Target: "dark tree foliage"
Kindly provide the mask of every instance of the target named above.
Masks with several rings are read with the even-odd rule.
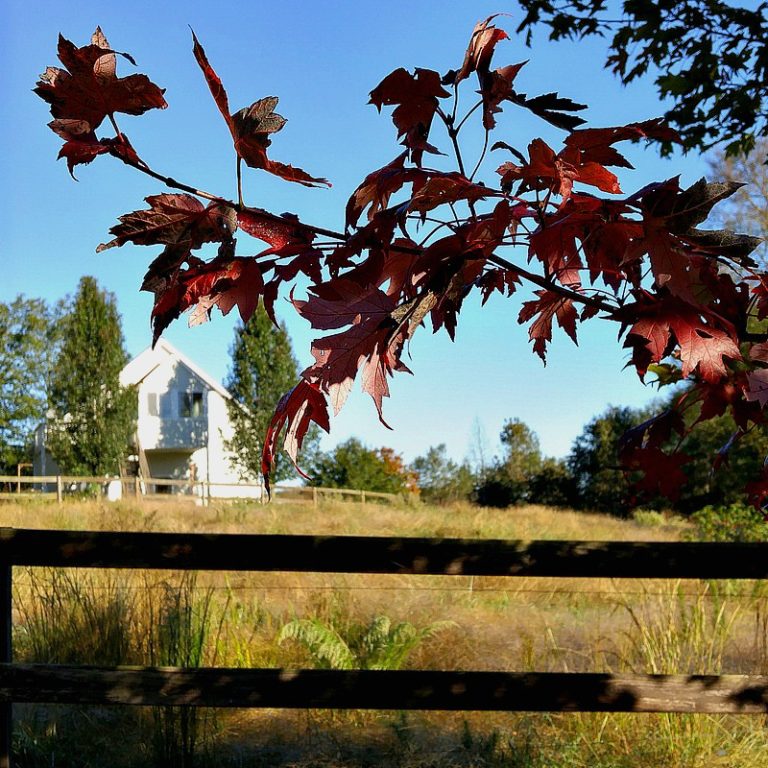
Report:
[[[612,406],[588,423],[575,441],[567,460],[577,491],[575,506],[622,516],[628,514],[636,506],[662,506],[687,515],[707,505],[726,505],[743,501],[743,489],[761,470],[768,448],[768,440],[764,428],[757,425],[742,435],[733,418],[727,413],[704,422],[695,430],[688,429],[683,440],[676,434],[672,435],[664,449],[671,450],[679,446],[688,459],[681,468],[686,479],[676,500],[636,496],[631,477],[620,464],[620,455],[624,436],[649,418],[652,410]],[[685,414],[686,421],[694,422],[700,413],[696,408]],[[734,439],[739,439],[740,451],[732,453],[726,449]],[[673,406],[678,395],[667,399],[666,405]]]
[[[370,449],[355,437],[337,445],[331,452],[317,454],[310,470],[310,484],[319,487],[345,488],[388,493],[404,493],[411,489],[414,475],[405,468],[401,458],[389,448]]]
[[[120,387],[119,375],[127,360],[120,320],[114,295],[99,288],[94,277],[83,277],[61,320],[61,346],[52,371],[49,393],[49,399],[52,415],[47,428],[47,443],[49,450],[63,472],[78,475],[96,475],[117,474],[130,445],[136,414],[136,394],[134,389]]]
[[[768,135],[768,22],[765,1],[749,8],[716,0],[624,0],[617,14],[616,4],[603,0],[517,0],[526,13],[517,30],[526,32],[529,45],[534,27],[541,24],[550,28],[550,39],[579,38],[595,35],[611,39],[606,64],[625,84],[652,71],[660,98],[671,98],[674,105],[664,116],[680,133],[687,148],[705,149],[726,141],[728,153],[747,152],[753,148],[756,137]]]
[[[47,398],[47,384],[56,343],[57,327],[53,321],[52,312],[44,300],[17,296],[11,303],[0,303],[0,474],[16,474],[17,463],[30,462],[34,429],[44,420]]]
[[[740,439],[740,450],[726,456],[722,467],[713,471],[713,462],[718,463],[719,455],[723,447],[727,446],[732,436],[739,431],[731,416],[724,415],[707,422],[686,437],[682,448],[692,460],[683,468],[688,480],[675,506],[680,512],[691,513],[707,505],[723,505],[734,504],[743,500],[743,487],[761,472],[768,449],[768,438],[763,427],[755,427]]]
[[[525,503],[541,504],[555,506],[568,506],[574,503],[574,486],[567,468],[562,461],[541,455],[538,437],[524,422],[516,418],[506,420],[499,435],[504,454],[495,460],[478,478],[475,494],[476,501],[482,506],[503,507]]]
[[[589,422],[575,441],[567,460],[567,464],[575,484],[579,506],[585,509],[599,511],[621,516],[628,514],[632,507],[632,488],[620,462],[620,441],[626,432],[642,423],[649,416],[646,412],[632,408],[611,406],[606,411]]]
[[[292,387],[299,375],[299,369],[285,325],[275,325],[261,307],[237,331],[231,351],[232,364],[225,386],[234,399],[228,403],[229,414],[235,430],[234,438],[226,445],[237,456],[237,467],[244,476],[257,477],[261,474],[261,458],[264,437],[276,404],[285,392]],[[277,482],[293,475],[291,463],[278,459],[273,477]],[[304,455],[311,450],[313,440],[304,442]]]

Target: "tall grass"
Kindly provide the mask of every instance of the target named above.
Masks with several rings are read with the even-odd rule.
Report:
[[[297,574],[183,574],[87,570],[17,569],[15,576],[15,653],[18,660],[68,663],[251,666],[271,667],[322,664],[346,667],[403,666],[414,668],[704,673],[765,673],[768,668],[768,586],[755,583],[526,579]],[[639,765],[666,768],[768,768],[768,731],[765,718],[693,715],[396,713],[235,712],[176,709],[19,708],[16,741],[20,766],[84,765],[114,768],[216,766],[329,766],[555,768],[627,768]],[[369,503],[363,517],[357,504],[327,504],[318,513],[309,506],[195,508],[185,505],[121,506],[111,518],[113,507],[89,502],[60,507],[0,505],[0,525],[137,529],[458,536],[499,538],[646,539],[678,538],[685,527],[658,517],[637,522],[535,508],[498,511],[459,506],[449,509],[375,507]],[[317,649],[322,633],[342,649],[335,662]]]

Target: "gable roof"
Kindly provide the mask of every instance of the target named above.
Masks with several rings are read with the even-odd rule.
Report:
[[[148,347],[126,365],[120,373],[120,385],[125,386],[138,385],[159,366],[170,358],[184,366],[209,388],[228,400],[232,397],[225,388],[167,341],[161,338],[154,347]]]

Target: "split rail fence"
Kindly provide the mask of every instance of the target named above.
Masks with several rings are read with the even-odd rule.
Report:
[[[63,531],[2,528],[0,532],[0,768],[8,768],[11,759],[12,703],[56,703],[74,705],[140,705],[278,708],[396,709],[401,710],[642,712],[768,714],[768,675],[671,675],[571,673],[521,673],[477,671],[400,671],[285,669],[100,667],[13,663],[12,648],[12,572],[13,566],[392,574],[475,576],[647,579],[737,579],[760,580],[768,578],[768,543],[657,543],[475,540],[339,536],[204,534]]]
[[[199,480],[181,480],[147,477],[89,477],[58,475],[36,476],[12,475],[0,475],[0,499],[47,498],[62,504],[66,496],[87,486],[97,486],[105,496],[107,486],[114,484],[122,486],[122,498],[169,499],[189,498],[206,504],[215,498],[219,501],[233,501],[239,499],[256,499],[265,497],[263,484],[242,482],[234,483],[210,482]],[[282,498],[305,498],[316,506],[323,497],[343,499],[350,497],[365,505],[368,500],[382,500],[394,502],[402,498],[396,494],[353,489],[277,484],[272,487],[274,500],[279,503]]]

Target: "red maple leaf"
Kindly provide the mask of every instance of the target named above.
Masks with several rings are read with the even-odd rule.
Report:
[[[681,467],[691,461],[691,457],[681,453],[666,454],[659,447],[645,447],[641,448],[633,448],[622,453],[621,457],[622,465],[629,471],[637,471],[643,474],[635,484],[640,490],[652,495],[660,495],[672,500],[678,499],[681,490],[686,484],[688,479]]]
[[[646,295],[639,303],[626,305],[615,314],[627,326],[627,318],[634,318],[634,323],[628,332],[624,346],[633,349],[632,361],[642,378],[651,362],[658,362],[671,353],[675,346],[679,346],[683,378],[688,377],[696,369],[703,380],[714,383],[729,373],[723,358],[741,360],[734,327],[726,321],[707,312],[701,306],[695,307],[670,297],[656,299]]]
[[[458,172],[434,175],[418,187],[407,206],[407,210],[423,214],[443,204],[451,204],[463,200],[473,203],[489,197],[500,196],[500,192],[491,189],[481,184],[474,183]]]
[[[306,186],[332,186],[326,179],[313,177],[299,168],[274,161],[267,157],[267,149],[271,143],[270,136],[283,128],[287,120],[273,111],[278,102],[278,98],[272,96],[261,99],[233,114],[230,111],[227,95],[221,80],[211,66],[203,48],[193,32],[193,53],[203,73],[214,100],[229,128],[237,155],[251,167],[265,170],[286,180],[299,183]]]
[[[254,258],[240,257],[224,258],[218,257],[207,263],[199,261],[186,270],[179,270],[157,293],[152,315],[154,344],[164,329],[184,312],[194,306],[198,307],[190,318],[190,326],[207,321],[211,310],[216,305],[225,316],[236,305],[245,324],[257,307],[259,298],[263,290],[263,279],[258,262]]]
[[[145,75],[137,74],[122,78],[116,76],[116,52],[111,49],[101,30],[97,26],[90,45],[78,47],[60,35],[58,45],[59,58],[66,68],[48,67],[33,91],[51,105],[51,113],[54,118],[82,121],[88,124],[88,129],[80,132],[96,131],[106,116],[119,112],[138,116],[153,108],[166,108],[167,104],[163,96],[164,90],[157,87]],[[120,53],[123,57],[136,64],[128,54]]]
[[[521,165],[510,162],[505,163],[497,169],[503,187],[508,187],[517,180],[521,180],[523,184],[522,189],[547,189],[563,198],[563,204],[570,197],[574,182],[579,182],[596,187],[602,191],[616,194],[621,192],[617,177],[600,164],[582,160],[578,153],[570,153],[566,150],[557,155],[542,139],[534,139],[529,146],[529,160]]]
[[[417,68],[413,75],[403,68],[399,68],[388,75],[370,94],[370,101],[380,112],[383,105],[391,106],[396,105],[391,118],[398,130],[398,138],[403,137],[403,145],[408,148],[411,158],[416,165],[421,165],[423,153],[443,154],[427,141],[432,122],[439,105],[438,99],[451,95],[442,87],[439,74],[435,71]]]
[[[515,99],[518,95],[514,89],[513,84],[519,71],[528,62],[523,62],[513,65],[509,65],[488,73],[482,80],[481,87],[481,93],[483,100],[483,125],[486,130],[492,130],[496,124],[495,114],[501,111],[500,105],[502,101]]]
[[[382,323],[375,317],[360,320],[342,332],[317,339],[312,343],[311,352],[316,362],[302,375],[318,383],[323,392],[327,393],[335,414],[340,411],[350,392],[359,369],[374,356],[379,356],[386,347],[393,329],[391,325]],[[376,405],[381,416],[381,403],[380,398]]]
[[[521,279],[516,272],[499,268],[486,270],[483,275],[478,279],[477,284],[481,290],[482,296],[482,304],[484,305],[495,291],[508,297],[512,295],[521,283]]]
[[[307,477],[296,464],[298,453],[311,423],[315,423],[326,432],[330,431],[329,416],[325,398],[317,385],[303,378],[298,384],[281,399],[271,420],[265,438],[262,453],[261,467],[267,493],[270,493],[270,475],[274,462],[279,437],[284,428],[286,429],[283,446],[297,469],[303,476]]]
[[[97,253],[130,242],[139,245],[169,244],[178,245],[183,244],[193,251],[208,242],[219,242],[230,239],[237,226],[237,219],[234,209],[225,204],[213,203],[205,206],[196,198],[186,194],[166,194],[145,197],[150,209],[130,212],[119,217],[120,223],[109,230],[115,239],[98,246]]]
[[[84,121],[71,121],[79,126],[83,126],[81,130],[72,125],[65,127],[58,126],[53,130],[66,141],[61,147],[57,159],[65,158],[70,175],[74,178],[74,166],[81,164],[90,164],[98,155],[108,153],[108,147],[98,140],[94,132],[89,130],[89,124]],[[55,121],[60,123],[64,121]]]
[[[416,168],[405,168],[404,163],[407,153],[402,153],[387,165],[369,174],[351,196],[346,207],[346,225],[348,229],[356,226],[362,212],[369,206],[368,217],[369,221],[373,219],[374,215],[388,206],[391,196],[406,184],[410,183],[414,185],[413,192],[429,180],[429,175],[426,171]]]
[[[314,295],[307,301],[292,299],[292,303],[302,317],[308,320],[313,328],[324,330],[336,329],[354,323],[363,317],[367,319],[373,318],[380,322],[389,317],[396,304],[395,299],[374,286],[365,287],[345,276],[311,288]]]
[[[308,249],[316,236],[311,228],[303,226],[297,216],[290,214],[284,214],[278,217],[262,209],[256,208],[242,208],[237,213],[237,221],[240,228],[250,235],[268,243],[271,247],[260,255],[264,256],[273,253],[281,255],[293,255]]]
[[[546,364],[546,351],[547,343],[551,341],[553,320],[557,319],[558,324],[577,344],[576,328],[577,314],[571,299],[547,290],[536,291],[538,299],[523,303],[518,319],[521,324],[536,317],[529,329],[529,339],[534,342],[534,351]]]
[[[469,43],[462,66],[452,77],[445,77],[455,85],[468,77],[473,72],[477,72],[480,78],[489,72],[491,59],[496,45],[502,40],[508,38],[508,34],[504,30],[488,24],[499,14],[493,14],[483,21],[476,24]]]
[[[382,413],[382,402],[384,397],[390,397],[390,392],[388,380],[396,372],[411,372],[409,368],[401,361],[400,357],[407,333],[405,329],[401,329],[400,331],[389,335],[375,346],[373,352],[362,365],[361,376],[361,390],[370,395],[374,402],[381,423],[388,427],[390,426],[384,421]]]
[[[745,396],[748,401],[759,403],[761,408],[765,408],[768,403],[768,369],[757,369],[746,374],[748,388],[745,391]]]
[[[616,166],[630,168],[633,166],[611,145],[620,141],[644,138],[680,143],[680,136],[660,118],[637,123],[632,123],[624,126],[603,128],[578,129],[572,132],[565,140],[566,149],[579,154],[579,162],[591,162],[604,166]]]
[[[755,297],[758,320],[762,320],[768,317],[768,274],[764,274],[756,276],[752,279],[756,280],[756,283],[752,289],[752,293]]]

